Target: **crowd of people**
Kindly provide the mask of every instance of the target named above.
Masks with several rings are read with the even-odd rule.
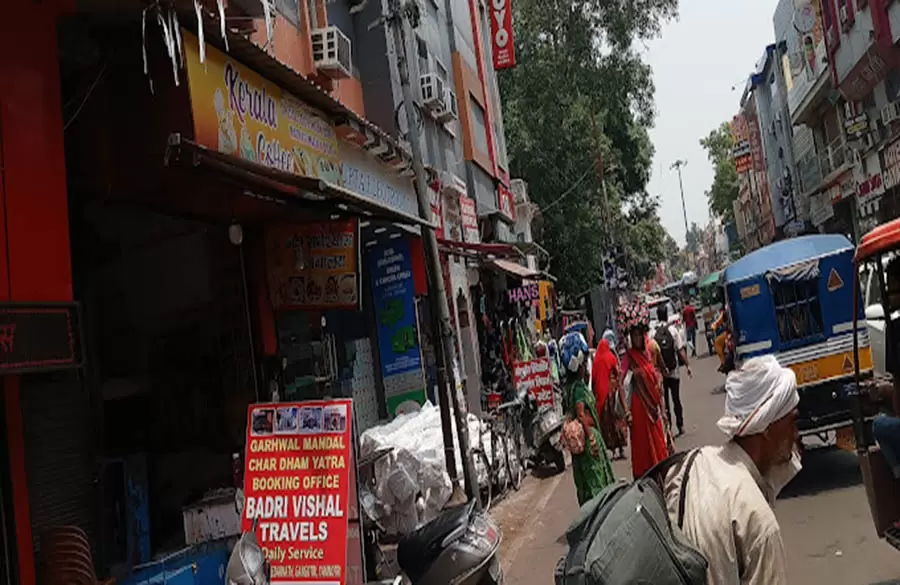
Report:
[[[799,398],[794,371],[780,366],[773,356],[749,360],[727,376],[725,411],[718,425],[727,437],[725,445],[698,449],[689,468],[677,464],[666,475],[664,489],[670,516],[681,506],[684,535],[709,561],[708,583],[715,585],[776,584],[786,582],[784,546],[772,507],[778,493],[800,469],[796,423]],[[587,503],[615,481],[610,458],[622,459],[629,443],[633,476],[636,480],[675,453],[674,437],[684,433],[684,414],[680,396],[680,368],[691,376],[689,345],[676,328],[669,325],[665,306],[658,311],[658,330],[651,331],[648,307],[639,299],[618,308],[616,316],[619,339],[608,329],[601,337],[590,368],[588,343],[580,333],[568,333],[559,344],[564,372],[564,407],[568,424],[577,428],[569,434],[583,433],[583,448],[570,449],[579,506]],[[691,320],[684,318],[688,339],[695,339],[697,325],[695,314]],[[689,483],[681,496],[688,474],[703,478]],[[620,342],[625,345],[624,351],[616,351]]]

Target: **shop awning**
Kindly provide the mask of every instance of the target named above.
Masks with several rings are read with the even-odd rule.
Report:
[[[463,242],[438,238],[439,251],[476,258],[502,257],[522,258],[522,254],[514,245],[498,243],[481,243]]]
[[[206,148],[175,133],[170,135],[166,158],[167,165],[179,162],[196,167],[203,167],[222,173],[246,183],[248,188],[254,188],[277,193],[287,201],[324,212],[341,210],[373,218],[429,227],[436,227],[418,217],[385,205],[378,200],[317,178],[302,176],[272,168]]]
[[[525,266],[507,260],[497,259],[490,262],[488,265],[500,271],[517,278],[524,279],[538,280],[543,276],[542,272],[533,270]]]

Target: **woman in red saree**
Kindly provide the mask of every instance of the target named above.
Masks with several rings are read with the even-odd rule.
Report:
[[[629,305],[620,307],[618,313],[619,327],[625,334],[630,343],[624,359],[622,369],[624,374],[631,372],[630,418],[631,422],[631,450],[633,475],[635,479],[641,477],[650,469],[669,455],[669,451],[664,424],[662,382],[660,373],[656,366],[660,359],[658,345],[648,336],[649,324],[649,314],[645,304],[639,300]]]
[[[618,359],[612,351],[608,339],[601,339],[594,357],[592,369],[592,386],[600,419],[601,430],[606,447],[613,453],[615,459],[624,459],[624,450],[627,445],[627,423],[624,415],[625,403],[624,394],[620,383],[619,364]]]

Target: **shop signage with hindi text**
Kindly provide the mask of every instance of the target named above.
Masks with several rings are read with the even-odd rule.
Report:
[[[497,188],[499,209],[502,214],[511,221],[515,221],[515,207],[514,196],[511,190],[500,182]]]
[[[550,359],[546,357],[523,362],[514,363],[513,379],[517,392],[526,391],[535,398],[539,410],[544,406],[555,407],[555,402],[552,381],[552,373]]]
[[[492,49],[494,70],[500,70],[514,67],[516,63],[513,39],[511,0],[490,0]]]
[[[332,583],[336,585],[346,585],[346,569],[348,561],[348,529],[352,456],[351,399],[258,404],[249,406],[244,481],[245,503],[242,518],[242,531],[249,531],[258,520],[256,532],[259,543],[271,566],[272,584]]]
[[[480,243],[480,234],[476,209],[476,204],[473,198],[460,195],[459,199],[460,215],[462,224],[464,241],[468,243]]]
[[[74,303],[33,304],[29,303],[11,303],[0,305],[0,374],[28,373],[81,367],[84,363],[83,345],[78,305]]]
[[[884,189],[891,189],[900,183],[900,140],[893,143],[883,151],[883,185]]]
[[[325,116],[284,91],[278,86],[208,44],[205,48],[205,61],[201,64],[199,41],[195,35],[183,29],[184,51],[194,128],[194,140],[207,148],[286,172],[340,184],[342,179],[338,140],[333,125]]]
[[[318,223],[273,225],[266,228],[266,257],[271,301],[274,309],[343,309],[354,310],[358,307],[360,283],[358,275],[359,229],[357,219],[334,221],[323,221]]]

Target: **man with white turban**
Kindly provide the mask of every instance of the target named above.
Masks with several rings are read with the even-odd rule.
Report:
[[[666,496],[670,516],[676,521],[680,506],[683,511],[682,529],[685,536],[709,561],[708,585],[777,585],[787,583],[786,556],[779,526],[772,507],[779,492],[800,470],[796,423],[799,398],[794,371],[779,365],[773,355],[749,360],[727,377],[725,413],[717,424],[730,440],[722,446],[703,448],[691,453],[667,475]],[[679,496],[687,473],[687,480],[683,503]]]

